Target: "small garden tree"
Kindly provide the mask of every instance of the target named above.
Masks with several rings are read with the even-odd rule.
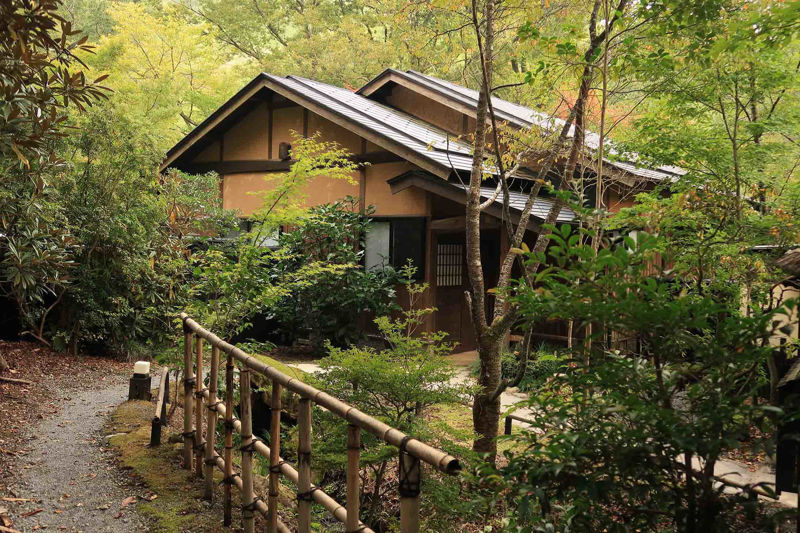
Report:
[[[393,319],[383,315],[374,321],[387,347],[354,346],[340,349],[329,345],[329,355],[319,363],[323,371],[316,375],[320,388],[392,426],[418,436],[431,433],[425,418],[431,407],[456,404],[466,397],[468,390],[455,381],[455,369],[442,357],[451,353],[454,345],[446,341],[446,333],[423,331],[424,318],[434,310],[418,308],[419,299],[428,285],[411,283],[415,268],[406,265],[403,274],[410,299],[409,309]],[[386,482],[394,477],[389,467],[396,462],[396,449],[365,433],[362,437],[362,492],[363,516],[366,523],[380,525],[382,531],[393,520],[385,505],[391,486]],[[317,456],[327,469],[327,482],[333,486],[344,479],[346,428],[339,419],[326,412],[318,412],[319,422],[315,436],[319,443],[313,448],[320,451]]]

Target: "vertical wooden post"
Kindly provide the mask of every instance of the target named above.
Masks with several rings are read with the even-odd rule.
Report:
[[[183,452],[184,464],[184,468],[191,470],[192,466],[193,449],[194,443],[192,424],[193,396],[193,364],[192,357],[193,335],[192,331],[184,324],[184,401],[183,405],[184,411],[184,448]]]
[[[250,370],[243,367],[240,371],[240,404],[241,426],[241,471],[242,487],[241,496],[243,515],[243,528],[245,533],[254,533],[254,504],[252,458],[253,454],[252,413],[250,378]]]
[[[203,389],[203,338],[199,336],[196,340],[196,370],[195,389],[196,393],[195,412],[195,438],[195,472],[198,477],[203,477],[203,457],[204,453],[203,448],[203,398],[201,392]]]
[[[358,426],[352,424],[348,426],[347,453],[346,494],[346,504],[347,514],[345,526],[346,533],[354,533],[359,529],[360,485],[359,467],[360,451],[360,430]]]
[[[512,431],[512,426],[513,420],[510,416],[506,416],[504,420],[504,434],[507,435],[511,435]]]
[[[311,453],[311,403],[310,399],[302,397],[299,402],[298,409],[298,525],[298,533],[310,533],[311,513],[311,471],[310,467]]]
[[[233,442],[234,374],[234,365],[232,356],[228,354],[226,365],[225,383],[226,388],[225,393],[225,402],[226,412],[224,422],[225,431],[224,446],[224,500],[224,526],[230,527],[232,520],[232,496],[233,462],[232,454]]]
[[[205,485],[204,498],[212,501],[214,492],[214,465],[212,462],[213,458],[214,446],[216,442],[216,428],[218,416],[216,409],[218,381],[219,357],[219,350],[217,346],[212,346],[209,380],[209,393],[206,430],[205,456]]]
[[[401,533],[418,533],[419,529],[419,518],[420,504],[419,500],[420,488],[420,461],[401,449],[399,460],[399,478],[400,510],[401,514],[400,521],[400,529]]]
[[[277,514],[280,477],[279,469],[280,455],[280,441],[281,401],[282,385],[276,381],[272,381],[270,438],[270,463],[269,486],[267,528],[268,533],[277,533],[277,526],[278,512]]]

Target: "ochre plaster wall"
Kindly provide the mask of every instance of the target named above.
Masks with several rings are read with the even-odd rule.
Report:
[[[335,141],[352,154],[359,154],[362,150],[362,140],[360,136],[322,117],[313,113],[309,113],[308,122],[308,136],[312,135],[318,131],[321,135],[322,139],[328,141]]]
[[[323,178],[317,178],[306,187],[304,204],[309,207],[334,201],[349,195],[359,198],[363,191],[367,204],[376,206],[376,216],[429,216],[430,209],[426,194],[422,191],[411,189],[393,195],[386,181],[416,167],[406,162],[392,162],[369,165],[363,171],[354,173],[353,182]],[[335,141],[352,153],[373,152],[383,151],[380,147],[362,140],[360,136],[311,112],[304,119],[304,109],[298,106],[276,108],[272,110],[272,159],[278,159],[278,147],[281,142],[291,142],[291,129],[302,134],[305,120],[308,135],[319,132],[323,141]],[[223,161],[250,160],[268,160],[268,144],[269,109],[266,104],[262,104],[246,115],[224,134]],[[263,172],[230,173],[224,176],[222,190],[224,208],[239,210],[242,216],[249,216],[262,207],[263,197],[255,193],[272,189],[275,183],[266,178],[271,174]],[[219,153],[219,143],[215,142],[200,154],[207,162],[216,160]],[[274,173],[275,178],[282,173]]]
[[[366,168],[366,184],[365,203],[376,207],[375,216],[426,216],[430,214],[426,193],[418,189],[408,189],[393,195],[386,181],[414,168],[410,163],[404,162],[371,165]]]
[[[456,135],[464,134],[464,114],[412,91],[404,86],[396,85],[385,99],[388,105],[394,107]]]
[[[193,161],[198,163],[209,162],[214,162],[219,161],[220,153],[220,145],[219,141],[214,141],[207,147],[194,157]]]
[[[303,108],[299,106],[293,107],[277,108],[272,111],[272,159],[278,159],[279,155],[279,145],[283,142],[291,143],[291,130],[300,135],[303,135]]]
[[[249,216],[263,206],[263,199],[260,195],[252,193],[271,190],[274,186],[274,180],[269,180],[270,174],[262,173],[238,173],[224,176],[223,183],[223,207],[227,209],[238,209],[242,216]],[[349,195],[357,198],[359,194],[358,176],[355,176],[352,183],[345,180],[333,179],[322,177],[316,178],[310,182],[303,193],[305,197],[304,204],[308,207],[331,202]],[[281,173],[275,173],[274,177]]]
[[[223,157],[225,161],[250,160],[263,160],[268,159],[268,147],[267,143],[268,135],[268,108],[266,103],[262,103],[240,120],[224,134]]]

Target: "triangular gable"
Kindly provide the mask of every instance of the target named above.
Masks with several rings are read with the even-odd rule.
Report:
[[[405,113],[382,105],[345,89],[293,76],[283,77],[262,73],[249,83],[167,152],[161,170],[166,169],[191,148],[199,143],[264,89],[271,91],[344,128],[435,175],[446,179],[453,171],[467,171],[472,167],[471,147],[453,137],[446,132]]]

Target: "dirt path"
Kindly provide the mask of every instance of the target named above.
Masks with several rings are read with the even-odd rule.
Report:
[[[5,507],[13,522],[13,528],[25,532],[43,529],[59,531],[84,532],[138,532],[147,530],[146,525],[135,511],[135,501],[131,497],[143,492],[132,485],[127,474],[116,466],[102,430],[109,412],[127,398],[127,382],[123,376],[117,374],[106,377],[102,389],[77,391],[73,388],[55,391],[54,404],[58,406],[58,412],[44,418],[27,436],[26,448],[17,460],[14,477],[0,493],[4,497],[14,497],[36,500],[22,502],[0,501],[0,508]]]

